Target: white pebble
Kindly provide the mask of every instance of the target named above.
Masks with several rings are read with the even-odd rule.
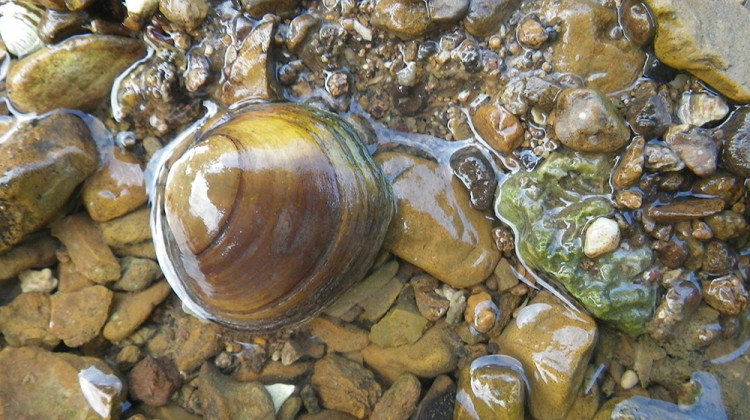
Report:
[[[26,270],[18,274],[20,282],[20,286],[23,293],[35,292],[50,293],[57,287],[58,281],[57,279],[53,277],[51,269],[46,268],[41,270]]]
[[[620,382],[620,386],[625,390],[631,389],[638,384],[639,380],[637,374],[632,370],[628,369],[622,374]]]
[[[612,251],[618,247],[620,240],[620,231],[618,223],[614,220],[604,217],[599,217],[591,223],[585,233],[584,248],[585,255],[590,258],[594,258]]]

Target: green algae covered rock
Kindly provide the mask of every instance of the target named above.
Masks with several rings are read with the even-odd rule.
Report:
[[[552,155],[532,172],[520,171],[510,176],[498,187],[495,204],[496,215],[516,230],[516,247],[519,257],[531,268],[558,281],[597,318],[608,322],[630,335],[638,335],[650,317],[655,303],[655,289],[642,282],[640,274],[652,265],[652,252],[647,246],[635,247],[624,244],[614,251],[590,260],[583,254],[583,239],[586,226],[597,217],[610,215],[613,211],[609,178],[612,168],[607,155],[562,152]]]

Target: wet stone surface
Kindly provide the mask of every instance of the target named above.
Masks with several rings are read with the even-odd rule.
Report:
[[[283,0],[205,1],[8,0],[0,6],[0,418],[251,419],[590,419],[643,417],[748,419],[750,319],[748,315],[750,130],[747,41],[750,1],[591,0]],[[260,317],[306,308],[296,324],[256,332],[195,318],[204,305],[183,306],[181,299],[196,292],[168,261],[178,260],[202,283],[216,285],[214,273],[233,272],[234,290],[208,289],[216,302],[232,302],[239,293],[250,297],[235,311]],[[326,231],[325,217],[368,222],[394,211],[382,244],[370,228],[351,237],[305,244],[309,231]],[[347,267],[358,276],[348,288],[335,287],[336,276],[311,276],[314,287],[281,282],[295,277],[293,264],[272,262],[278,254],[303,263],[306,274]],[[230,124],[220,135],[214,127],[258,108],[270,101],[303,125],[290,129],[277,111],[260,126]],[[305,157],[309,139],[356,136],[343,160],[329,152],[343,144],[319,143],[326,157],[316,164]],[[181,230],[160,211],[160,200],[182,203],[201,229]],[[363,197],[383,196],[383,205],[368,212],[339,200],[361,187]],[[366,155],[373,155],[388,183],[361,181]],[[318,195],[339,186],[315,217],[300,217]],[[330,257],[333,245],[368,250],[369,258]],[[200,159],[156,178],[168,161],[193,154]],[[173,139],[220,138],[185,153]],[[211,241],[238,231],[249,241],[238,247]],[[168,239],[203,232],[187,241],[196,260]],[[161,185],[176,177],[185,180],[182,189],[161,195]],[[253,164],[270,173],[232,182]],[[300,184],[304,193],[292,209],[282,206]],[[217,153],[216,144],[244,151],[235,158]],[[299,305],[294,290],[306,290],[312,304]],[[264,257],[243,266],[238,252]],[[264,272],[257,284],[246,284],[249,272]],[[244,189],[261,178],[265,193]],[[255,132],[261,140],[248,149],[244,140]],[[289,298],[286,307],[265,293]],[[327,110],[311,117],[303,109]]]

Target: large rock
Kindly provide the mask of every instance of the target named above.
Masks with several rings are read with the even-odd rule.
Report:
[[[0,219],[0,252],[5,251],[18,242],[27,234],[40,228],[47,224],[69,198],[78,184],[96,170],[98,155],[88,128],[80,118],[71,114],[59,113],[23,125],[0,145],[0,200],[0,206],[3,210]]]
[[[10,419],[49,419],[94,420],[120,418],[120,405],[124,396],[123,384],[107,364],[97,358],[76,356],[70,353],[54,353],[35,347],[25,347],[17,348],[9,347],[0,352],[0,417]]]
[[[205,419],[221,420],[238,419],[242,418],[249,419],[274,420],[274,406],[271,397],[262,384],[255,382],[240,382],[220,373],[211,363],[204,363],[198,376],[199,396],[203,410],[203,414]]]
[[[433,161],[397,152],[386,152],[374,157],[392,183],[395,196],[398,200],[396,213],[384,246],[399,257],[421,268],[438,279],[455,287],[467,287],[480,283],[491,274],[500,257],[500,253],[494,245],[491,235],[492,222],[482,212],[471,208],[469,194],[460,182],[452,174]]]
[[[10,99],[19,110],[26,112],[44,112],[58,108],[68,108],[92,111],[109,95],[113,82],[118,75],[146,53],[146,46],[141,40],[105,35],[83,35],[70,38],[52,47],[45,48],[16,62],[9,70],[6,81]]]
[[[750,102],[750,42],[750,10],[742,6],[740,2],[732,0],[646,0],[656,21],[657,28],[654,46],[657,57],[665,64],[674,68],[687,71],[699,78],[732,100],[744,103]]]
[[[312,386],[321,399],[322,405],[326,408],[342,411],[350,414],[358,418],[363,418],[370,414],[382,391],[372,372],[357,363],[338,355],[330,354],[315,363],[311,381]]]
[[[614,40],[611,33],[618,25],[618,18],[614,9],[605,7],[595,1],[583,0],[545,0],[540,13],[547,22],[560,21],[562,30],[558,40],[553,45],[554,49],[552,61],[556,71],[573,73],[582,77],[588,87],[599,89],[607,94],[629,87],[641,73],[645,59],[645,54],[624,36]]]
[[[583,312],[572,310],[549,292],[541,292],[525,307],[518,313],[516,317],[493,342],[497,344],[503,353],[520,361],[529,381],[529,408],[533,417],[539,420],[549,420],[562,419],[571,407],[583,382],[585,371],[597,340],[597,329],[594,320]]]

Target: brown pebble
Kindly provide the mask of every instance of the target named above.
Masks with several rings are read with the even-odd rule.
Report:
[[[359,418],[363,418],[370,414],[376,402],[380,397],[382,392],[379,384],[375,381],[374,374],[360,365],[341,356],[330,354],[315,363],[311,383],[321,400],[322,405],[326,408],[342,411],[353,415]]]
[[[51,296],[50,332],[63,340],[68,347],[78,347],[88,342],[97,336],[107,320],[114,293],[102,285],[96,285],[73,292],[58,292]]]
[[[418,378],[411,374],[405,374],[400,376],[388,390],[384,393],[382,397],[375,406],[369,420],[407,420],[415,410],[418,402],[421,390],[421,385]]]
[[[472,115],[472,122],[479,135],[494,149],[499,152],[507,155],[522,144],[524,136],[524,130],[518,118],[500,105],[486,104],[479,107]]]
[[[311,335],[324,342],[329,351],[344,353],[347,352],[360,350],[369,345],[368,332],[351,324],[342,322],[335,318],[324,315],[321,315],[311,320],[308,325]]]
[[[704,282],[703,287],[703,299],[713,308],[726,315],[735,316],[743,312],[747,306],[748,293],[742,280],[738,276],[732,275],[715,279],[710,282]]]
[[[549,36],[544,27],[540,22],[532,18],[528,18],[521,23],[517,30],[517,36],[520,43],[528,48],[537,49],[549,38]]]
[[[52,235],[58,238],[66,248],[71,259],[80,273],[94,282],[101,284],[117,280],[120,276],[120,265],[110,249],[106,244],[99,228],[96,223],[92,221],[86,213],[77,213],[54,223],[52,227]]]
[[[56,260],[55,254],[58,247],[58,242],[54,239],[46,235],[34,237],[13,247],[10,251],[0,255],[0,281],[12,278],[16,276],[21,272],[28,269],[45,267],[53,264]]]
[[[147,404],[153,406],[161,406],[168,403],[171,395],[180,387],[181,379],[179,374],[172,360],[167,358],[158,358],[146,357],[136,364],[128,375],[128,388],[131,396],[136,400],[142,401]]]
[[[116,293],[113,307],[111,313],[107,322],[104,326],[103,333],[104,337],[111,341],[118,341],[125,338],[136,330],[148,317],[154,308],[164,300],[169,294],[171,290],[165,280],[157,283],[149,288],[137,293]]]
[[[687,220],[691,220],[712,215],[717,213],[724,209],[724,200],[712,198],[714,199],[689,199],[661,206],[651,206],[647,208],[646,213],[647,217],[658,223],[673,223]]]

